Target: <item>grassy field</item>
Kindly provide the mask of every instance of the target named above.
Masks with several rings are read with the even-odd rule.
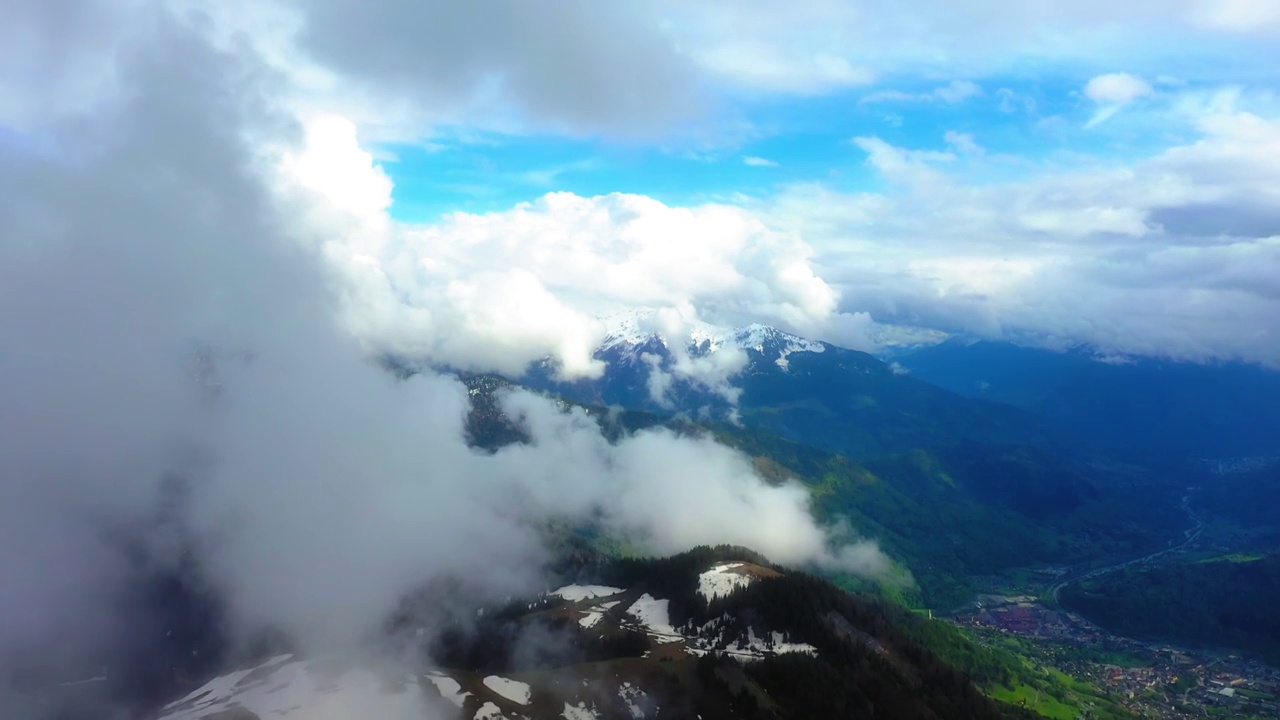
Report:
[[[1066,704],[1031,686],[1023,684],[1012,688],[998,687],[989,694],[994,698],[1018,706],[1023,706],[1033,710],[1043,716],[1055,720],[1073,720],[1080,715],[1080,710],[1074,706]]]
[[[987,642],[1019,655],[1024,669],[1013,685],[989,687],[988,694],[999,700],[1026,707],[1050,719],[1066,718],[1071,719],[1084,716],[1105,720],[1134,717],[1131,713],[1122,709],[1101,690],[1092,684],[1069,675],[1051,666],[1032,660],[1034,644],[1024,639],[1005,635],[987,636]],[[1128,661],[1139,661],[1132,657],[1116,657]]]

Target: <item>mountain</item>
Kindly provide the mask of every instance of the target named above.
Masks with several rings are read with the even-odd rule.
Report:
[[[760,324],[735,329],[695,323],[680,337],[670,337],[645,325],[644,315],[629,314],[611,319],[613,327],[594,357],[609,364],[601,379],[566,382],[556,379],[554,365],[548,361],[532,368],[519,382],[588,405],[605,405],[668,414],[679,412],[715,419],[730,419],[814,446],[861,458],[967,442],[1038,445],[1048,438],[1033,415],[1004,404],[965,397],[925,382],[866,353],[806,339]]]
[[[301,657],[284,653],[219,676],[163,707],[153,716],[161,720],[262,720],[291,712],[303,717],[422,717],[638,720],[643,718],[770,719],[829,717],[879,717],[905,720],[1031,718],[1029,712],[992,700],[966,675],[912,638],[922,622],[857,598],[817,578],[784,570],[743,548],[702,548],[661,560],[618,560],[579,571],[580,578],[543,595],[458,614],[475,619],[440,628],[399,660],[371,663],[358,657]],[[411,604],[392,629],[413,630]],[[1014,670],[992,669],[992,679],[1014,682]]]
[[[1219,458],[1259,455],[1280,455],[1280,372],[1242,363],[1201,364],[1133,357],[1104,357],[1086,347],[1060,352],[1001,343],[952,340],[899,357],[898,362],[916,377],[965,396],[1011,404],[1036,414],[1056,433],[1102,449]]]

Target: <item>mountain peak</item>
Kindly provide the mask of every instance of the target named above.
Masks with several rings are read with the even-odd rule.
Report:
[[[757,323],[735,328],[698,321],[677,320],[673,323],[662,317],[659,311],[648,309],[626,311],[600,317],[608,329],[600,350],[639,350],[658,344],[666,348],[677,342],[692,355],[701,356],[712,354],[726,347],[757,352],[769,356],[784,370],[788,367],[787,355],[797,352],[824,353],[825,344],[798,336],[768,325]]]

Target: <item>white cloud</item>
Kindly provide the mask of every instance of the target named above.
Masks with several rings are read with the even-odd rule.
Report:
[[[928,91],[914,93],[894,90],[878,91],[865,96],[859,101],[865,103],[888,102],[941,102],[949,104],[957,104],[984,94],[981,86],[974,82],[966,80],[954,80],[947,84]]]
[[[1223,80],[1223,65],[1202,61],[1223,52],[1222,37],[1247,42],[1232,55],[1245,64],[1277,59],[1275,47],[1261,44],[1280,30],[1277,5],[1269,0],[1135,0],[1126,3],[1092,0],[1072,2],[985,0],[960,3],[943,0],[921,0],[911,4],[840,2],[836,0],[797,0],[782,14],[765,1],[687,3],[670,0],[654,5],[665,20],[664,31],[716,81],[749,91],[808,93],[837,91],[867,85],[885,78],[1010,76],[1024,74],[1027,68],[1066,67],[1099,73],[1119,64],[1153,76],[1174,66],[1200,79]],[[923,99],[916,95],[890,90],[887,99]],[[961,99],[970,92],[962,87],[943,93]]]
[[[779,163],[778,162],[761,157],[755,156],[746,156],[742,158],[743,164],[752,167],[778,167]]]
[[[819,94],[849,87],[865,85],[874,81],[876,75],[868,68],[855,66],[847,59],[837,55],[825,54],[806,56],[783,54],[766,44],[741,42],[726,39],[724,43],[700,52],[700,60],[706,69],[715,75],[754,89],[799,94]]]
[[[1138,99],[1154,94],[1151,85],[1141,78],[1127,73],[1110,73],[1096,76],[1089,80],[1084,89],[1084,93],[1088,98],[1101,106],[1088,122],[1086,127],[1094,127],[1111,118],[1124,107]]]
[[[1196,21],[1205,25],[1244,34],[1273,34],[1280,31],[1280,5],[1270,0],[1194,0],[1191,9],[1191,17]]]
[[[923,183],[938,175],[938,165],[954,162],[957,158],[953,153],[935,151],[903,149],[892,145],[877,137],[854,137],[853,143],[868,154],[867,163],[887,179],[896,182],[906,182]]]
[[[1139,77],[1126,73],[1108,73],[1091,78],[1084,88],[1085,95],[1096,103],[1122,106],[1130,103],[1137,99],[1152,94],[1153,90],[1149,83]]]
[[[1065,169],[1054,164],[1025,168],[1018,180],[979,180],[986,171],[1008,172],[1000,158],[971,155],[963,167],[934,152],[899,148],[872,137],[858,143],[871,153],[870,165],[896,185],[884,193],[842,194],[817,185],[799,185],[759,207],[775,225],[799,232],[815,247],[817,274],[841,291],[843,311],[869,311],[877,320],[1056,346],[1092,342],[1107,351],[1170,356],[1194,360],[1237,358],[1280,365],[1280,341],[1267,318],[1280,315],[1280,193],[1280,119],[1237,110],[1233,93],[1184,105],[1198,137],[1128,165],[1084,159]]]
[[[944,141],[962,155],[982,155],[985,151],[974,139],[973,134],[949,130],[944,135]]]
[[[666,309],[685,322],[700,320],[731,324],[763,320],[809,334],[820,332],[834,312],[837,296],[809,267],[810,248],[795,236],[771,230],[749,212],[728,205],[673,208],[645,196],[617,194],[588,198],[566,193],[552,193],[508,211],[477,215],[458,212],[433,225],[391,224],[378,202],[367,202],[343,220],[330,216],[323,218],[327,253],[349,279],[347,318],[351,328],[374,349],[408,355],[452,367],[519,374],[529,363],[551,355],[567,377],[594,376],[604,369],[591,356],[606,330],[597,317],[631,307]],[[386,176],[355,143],[354,133],[343,133],[344,146],[311,144],[305,153],[331,157],[292,159],[286,167],[342,167],[342,183],[316,189],[352,197],[383,197]]]

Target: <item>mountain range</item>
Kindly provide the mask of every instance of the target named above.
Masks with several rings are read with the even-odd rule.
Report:
[[[967,442],[1019,444],[1042,443],[1048,438],[1034,415],[1006,404],[960,396],[916,377],[869,354],[799,337],[762,324],[730,329],[696,322],[676,338],[643,325],[643,316],[627,315],[612,320],[612,328],[594,357],[608,365],[600,379],[569,381],[558,380],[554,364],[546,360],[515,381],[587,405],[615,406],[664,414],[676,412],[704,418],[737,421],[807,444],[859,458]]]

